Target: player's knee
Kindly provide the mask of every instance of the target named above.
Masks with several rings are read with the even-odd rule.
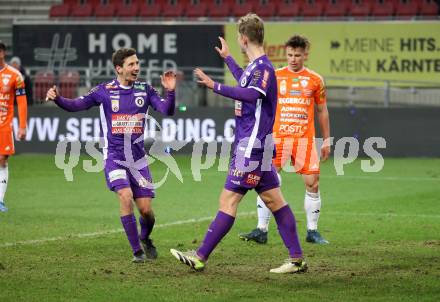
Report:
[[[7,159],[9,159],[5,156],[1,156],[0,154],[0,166],[1,168],[5,168],[7,165]]]
[[[131,191],[129,190],[122,190],[118,191],[118,196],[121,203],[125,205],[130,204],[130,206],[133,200],[133,195]]]
[[[147,219],[154,219],[154,214],[151,207],[147,206],[143,206],[145,207],[139,208],[139,211],[140,215]]]
[[[317,178],[316,180],[308,184],[306,184],[306,190],[309,192],[317,193],[319,189],[319,181]]]

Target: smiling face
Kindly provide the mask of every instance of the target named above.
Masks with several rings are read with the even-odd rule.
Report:
[[[123,62],[122,66],[116,65],[116,69],[118,76],[118,81],[123,85],[130,85],[135,81],[137,80],[140,68],[139,67],[139,59],[138,59],[136,54],[129,56],[124,59]]]
[[[306,50],[300,47],[293,48],[287,45],[286,49],[286,53],[288,66],[291,71],[297,72],[303,69],[305,60],[307,59],[307,54]]]

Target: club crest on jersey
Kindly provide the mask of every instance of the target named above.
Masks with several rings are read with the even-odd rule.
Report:
[[[119,110],[119,100],[117,99],[111,99],[111,107],[113,112],[118,112]]]
[[[4,76],[3,75],[2,81],[4,85],[7,85],[9,82],[9,78]]]
[[[247,79],[248,78],[244,77],[242,78],[240,83],[241,87],[245,87],[247,83]]]
[[[143,107],[143,106],[145,103],[145,101],[143,97],[136,97],[135,102],[135,104],[139,107]]]
[[[300,81],[301,85],[303,88],[307,87],[308,83],[308,80],[305,79]]]
[[[280,88],[279,90],[281,95],[285,95],[287,91],[287,84],[286,80],[282,80],[280,83]]]

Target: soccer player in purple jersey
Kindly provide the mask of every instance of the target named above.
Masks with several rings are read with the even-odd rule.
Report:
[[[157,251],[150,238],[154,226],[155,220],[152,208],[152,199],[155,195],[150,172],[148,168],[144,146],[144,128],[149,106],[167,116],[173,115],[175,110],[175,100],[176,74],[171,71],[165,72],[161,77],[162,86],[168,91],[165,99],[160,96],[156,90],[145,82],[141,82],[137,80],[140,68],[135,49],[123,48],[118,50],[113,54],[112,59],[117,75],[116,79],[100,84],[92,89],[84,96],[72,100],[60,96],[55,86],[47,91],[47,100],[53,100],[59,107],[71,112],[86,110],[93,106],[100,106],[101,134],[104,140],[103,152],[105,165],[105,174],[107,185],[110,190],[117,193],[120,204],[120,218],[134,255],[132,262],[136,263],[143,262],[147,259],[157,259]],[[141,231],[139,236],[135,214],[133,212],[133,199],[141,215],[139,220]]]
[[[230,55],[227,43],[220,37],[222,47],[216,49],[240,85],[236,87],[231,87],[215,82],[200,69],[196,69],[195,73],[201,83],[205,85],[216,93],[235,100],[235,119],[236,123],[234,148],[225,185],[219,200],[219,210],[214,220],[209,227],[202,244],[196,251],[183,252],[173,249],[169,250],[173,256],[183,263],[198,271],[203,270],[210,254],[221,240],[230,230],[234,222],[239,203],[247,191],[254,189],[272,212],[275,218],[281,236],[290,256],[289,260],[278,268],[270,269],[271,273],[292,273],[305,272],[307,268],[300,245],[296,229],[296,221],[291,209],[282,196],[276,171],[272,164],[273,147],[272,133],[277,101],[277,85],[274,68],[264,52],[263,44],[264,34],[264,28],[262,20],[256,14],[248,14],[238,20],[238,42],[243,53],[248,56],[250,63],[245,70],[241,69]]]

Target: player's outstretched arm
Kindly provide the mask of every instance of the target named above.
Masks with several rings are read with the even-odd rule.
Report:
[[[167,95],[165,99],[161,98],[161,96],[153,89],[151,89],[150,102],[152,106],[156,111],[160,112],[165,115],[169,116],[174,115],[175,111],[175,99],[176,77],[176,73],[172,71],[165,71],[161,76],[161,82],[162,86],[166,89]]]
[[[194,69],[194,74],[199,78],[198,83],[202,84],[211,89],[216,93],[234,100],[237,100],[249,102],[255,102],[260,96],[260,92],[252,88],[232,87],[228,86],[215,82],[199,68]]]
[[[79,98],[74,99],[70,99],[62,97],[59,93],[55,85],[48,90],[46,97],[46,102],[50,101],[54,101],[57,105],[67,111],[71,112],[75,112],[79,111],[86,110],[94,106],[98,105],[94,96],[95,91],[91,90],[88,94]]]
[[[323,138],[323,144],[321,148],[321,160],[325,162],[328,158],[330,154],[330,128],[329,115],[326,103],[322,103],[324,104],[318,104],[317,107],[318,120]]]
[[[236,80],[238,82],[244,71],[243,70],[235,61],[230,54],[229,48],[225,40],[221,37],[219,37],[219,39],[221,43],[221,48],[215,47],[216,50],[223,59]]]

